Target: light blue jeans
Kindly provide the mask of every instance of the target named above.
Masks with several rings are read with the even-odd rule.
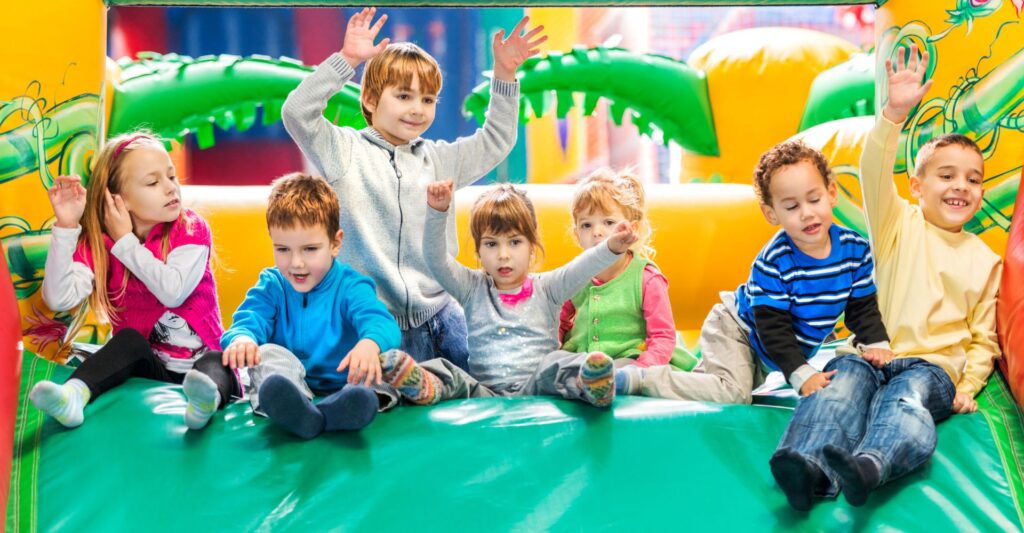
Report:
[[[801,399],[777,448],[794,450],[822,469],[830,480],[830,488],[820,496],[833,497],[838,493],[838,475],[829,468],[822,451],[825,445],[831,444],[845,449],[854,455],[867,455],[880,465],[880,484],[911,472],[926,462],[934,452],[937,441],[935,425],[950,416],[956,389],[947,373],[938,366],[917,358],[899,358],[878,369],[856,354],[835,358],[825,367],[825,371],[837,370],[828,387]]]
[[[399,349],[410,355],[417,362],[438,358],[447,359],[463,370],[468,371],[468,355],[467,328],[464,312],[457,302],[452,300],[420,326],[403,331]]]

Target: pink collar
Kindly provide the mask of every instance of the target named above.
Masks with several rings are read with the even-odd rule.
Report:
[[[508,306],[513,307],[525,300],[529,299],[533,293],[533,283],[532,278],[527,277],[519,292],[510,294],[499,292],[499,297],[504,304]]]

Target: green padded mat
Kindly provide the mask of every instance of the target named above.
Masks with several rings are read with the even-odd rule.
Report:
[[[253,419],[247,403],[238,403],[219,413],[204,432],[187,432],[181,420],[185,405],[179,387],[134,378],[90,405],[84,426],[68,431],[21,402],[17,430],[7,531],[107,531],[398,530],[502,530],[665,529],[788,530],[1019,531],[1023,524],[1015,494],[1020,492],[1022,453],[1021,417],[1000,379],[994,378],[980,400],[985,413],[957,416],[939,426],[939,449],[926,467],[875,492],[864,508],[851,508],[842,498],[818,504],[808,515],[791,511],[772,479],[766,463],[791,413],[786,407],[730,406],[638,398],[619,399],[610,413],[577,403],[549,398],[483,399],[451,402],[430,408],[402,407],[380,416],[365,431],[353,434],[326,434],[310,442],[296,441],[263,419]],[[71,371],[27,355],[23,369],[22,396],[29,384],[50,375],[62,381]]]

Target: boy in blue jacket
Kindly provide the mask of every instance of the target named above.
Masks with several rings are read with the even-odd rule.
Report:
[[[275,267],[264,269],[233,316],[233,324],[221,337],[224,364],[233,368],[248,367],[251,380],[250,399],[254,413],[264,415],[298,437],[309,439],[325,431],[361,429],[371,422],[381,405],[378,394],[397,401],[393,391],[381,383],[380,353],[399,347],[401,333],[395,320],[377,296],[374,281],[337,259],[344,233],[339,227],[339,202],[334,190],[323,180],[296,172],[274,181],[268,204],[267,223],[274,249]],[[314,396],[327,396],[314,405]]]

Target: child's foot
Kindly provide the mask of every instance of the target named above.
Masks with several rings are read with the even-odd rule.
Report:
[[[91,396],[91,392],[85,383],[77,379],[71,379],[62,385],[49,381],[38,382],[32,389],[29,395],[29,399],[37,409],[41,410],[67,428],[73,428],[81,425],[84,420],[84,406],[88,403]]]
[[[636,395],[640,394],[644,377],[645,369],[634,365],[629,365],[615,370],[615,395]]]
[[[383,379],[399,390],[401,394],[415,404],[422,405],[431,405],[439,402],[442,384],[439,378],[419,367],[410,355],[400,350],[390,350],[380,355]]]
[[[188,372],[183,381],[183,391],[187,400],[187,404],[184,417],[186,425],[190,430],[198,430],[204,428],[218,409],[221,400],[217,386],[210,377],[197,370],[193,369]]]
[[[611,404],[615,396],[616,388],[614,382],[614,366],[612,358],[603,353],[595,352],[589,354],[580,368],[578,378],[578,384],[586,401],[597,407],[606,407]]]
[[[259,405],[271,420],[300,438],[309,439],[318,435],[323,431],[325,424],[325,417],[318,408],[302,392],[296,385],[281,375],[271,375],[259,386]]]
[[[842,490],[847,501],[854,506],[863,506],[870,492],[878,486],[880,481],[880,474],[879,469],[875,462],[866,456],[855,456],[843,449],[832,445],[826,445],[822,450],[829,465],[838,475],[841,479]]]
[[[780,449],[770,459],[771,472],[777,483],[785,494],[790,505],[798,511],[804,512],[809,511],[813,503],[813,498],[816,487],[824,485],[827,481],[825,474],[819,467],[808,461],[801,454],[789,449]]]
[[[364,428],[374,419],[379,407],[379,400],[375,392],[368,387],[361,385],[346,385],[343,389],[327,397],[316,406],[324,416],[325,422],[324,431],[334,431],[339,430],[352,431]]]

